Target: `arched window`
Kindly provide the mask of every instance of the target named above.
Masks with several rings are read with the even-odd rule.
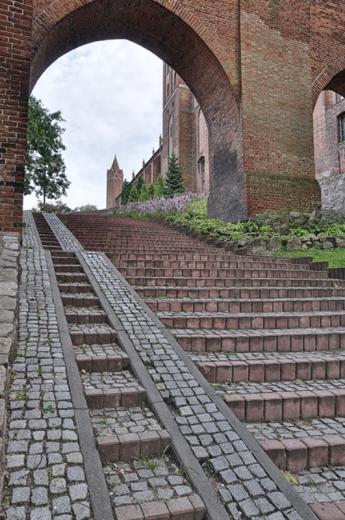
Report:
[[[200,181],[201,191],[203,194],[205,191],[205,157],[203,156],[199,159],[198,164],[198,172]]]
[[[338,116],[338,136],[339,142],[341,142],[345,141],[345,111]]]

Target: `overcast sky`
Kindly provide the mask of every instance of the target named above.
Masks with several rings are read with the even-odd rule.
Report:
[[[162,126],[162,62],[154,55],[129,41],[117,40],[96,43],[84,46],[65,55],[50,66],[38,81],[33,92],[51,111],[61,110],[65,121],[64,125],[66,129],[64,140],[66,151],[64,155],[68,177],[71,182],[67,198],[63,199],[71,208],[88,203],[96,204],[100,208],[105,207],[106,173],[112,162],[115,154],[127,178],[131,179],[131,172],[140,170],[143,159],[148,159],[151,155],[153,147],[157,149]],[[25,207],[30,208],[36,205],[36,196],[25,197]]]

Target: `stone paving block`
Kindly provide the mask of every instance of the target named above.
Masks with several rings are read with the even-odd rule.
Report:
[[[144,514],[142,509],[140,505],[125,505],[127,506],[117,507],[115,510],[117,519],[120,520],[143,520],[144,518]]]

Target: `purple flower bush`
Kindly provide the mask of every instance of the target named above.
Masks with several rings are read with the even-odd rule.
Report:
[[[154,199],[143,202],[137,202],[129,203],[121,209],[114,212],[117,215],[148,215],[176,213],[186,211],[192,201],[204,199],[206,195],[194,193],[183,193],[185,194],[175,196],[171,198],[164,198]]]

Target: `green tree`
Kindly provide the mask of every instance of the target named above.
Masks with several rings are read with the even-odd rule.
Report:
[[[144,184],[144,181],[142,177],[139,177],[137,181],[136,182],[136,187],[138,195],[138,199],[140,197],[141,191]]]
[[[96,205],[90,204],[86,204],[76,208],[75,209],[74,211],[79,212],[86,212],[97,211],[98,209]]]
[[[32,210],[35,212],[58,213],[68,213],[72,211],[66,204],[58,200],[54,203],[46,203],[44,204],[41,202],[38,203],[38,208]]]
[[[148,198],[148,200],[150,200],[154,198],[155,197],[154,188],[154,184],[149,184],[147,188]]]
[[[124,180],[122,187],[121,198],[122,205],[126,205],[128,201],[129,196],[131,189],[131,184],[128,180]]]
[[[61,126],[63,119],[60,111],[52,113],[42,105],[41,101],[32,96],[29,100],[28,123],[28,139],[27,158],[25,172],[24,194],[29,194],[34,192],[38,197],[42,197],[44,205],[47,199],[56,200],[65,195],[70,184],[66,176],[65,170],[66,170],[62,154],[65,149],[62,139],[62,135],[64,130]]]
[[[139,201],[147,201],[149,198],[149,189],[148,185],[144,183],[142,186],[141,191],[139,197]]]
[[[183,193],[185,191],[184,188],[181,170],[178,160],[174,154],[169,158],[167,178],[165,180],[164,195],[169,198],[175,195]]]
[[[138,192],[137,188],[135,184],[134,183],[131,187],[128,199],[128,202],[137,202],[139,198]]]
[[[161,176],[157,178],[153,186],[154,192],[154,198],[160,198],[164,196],[165,192],[164,180]]]

